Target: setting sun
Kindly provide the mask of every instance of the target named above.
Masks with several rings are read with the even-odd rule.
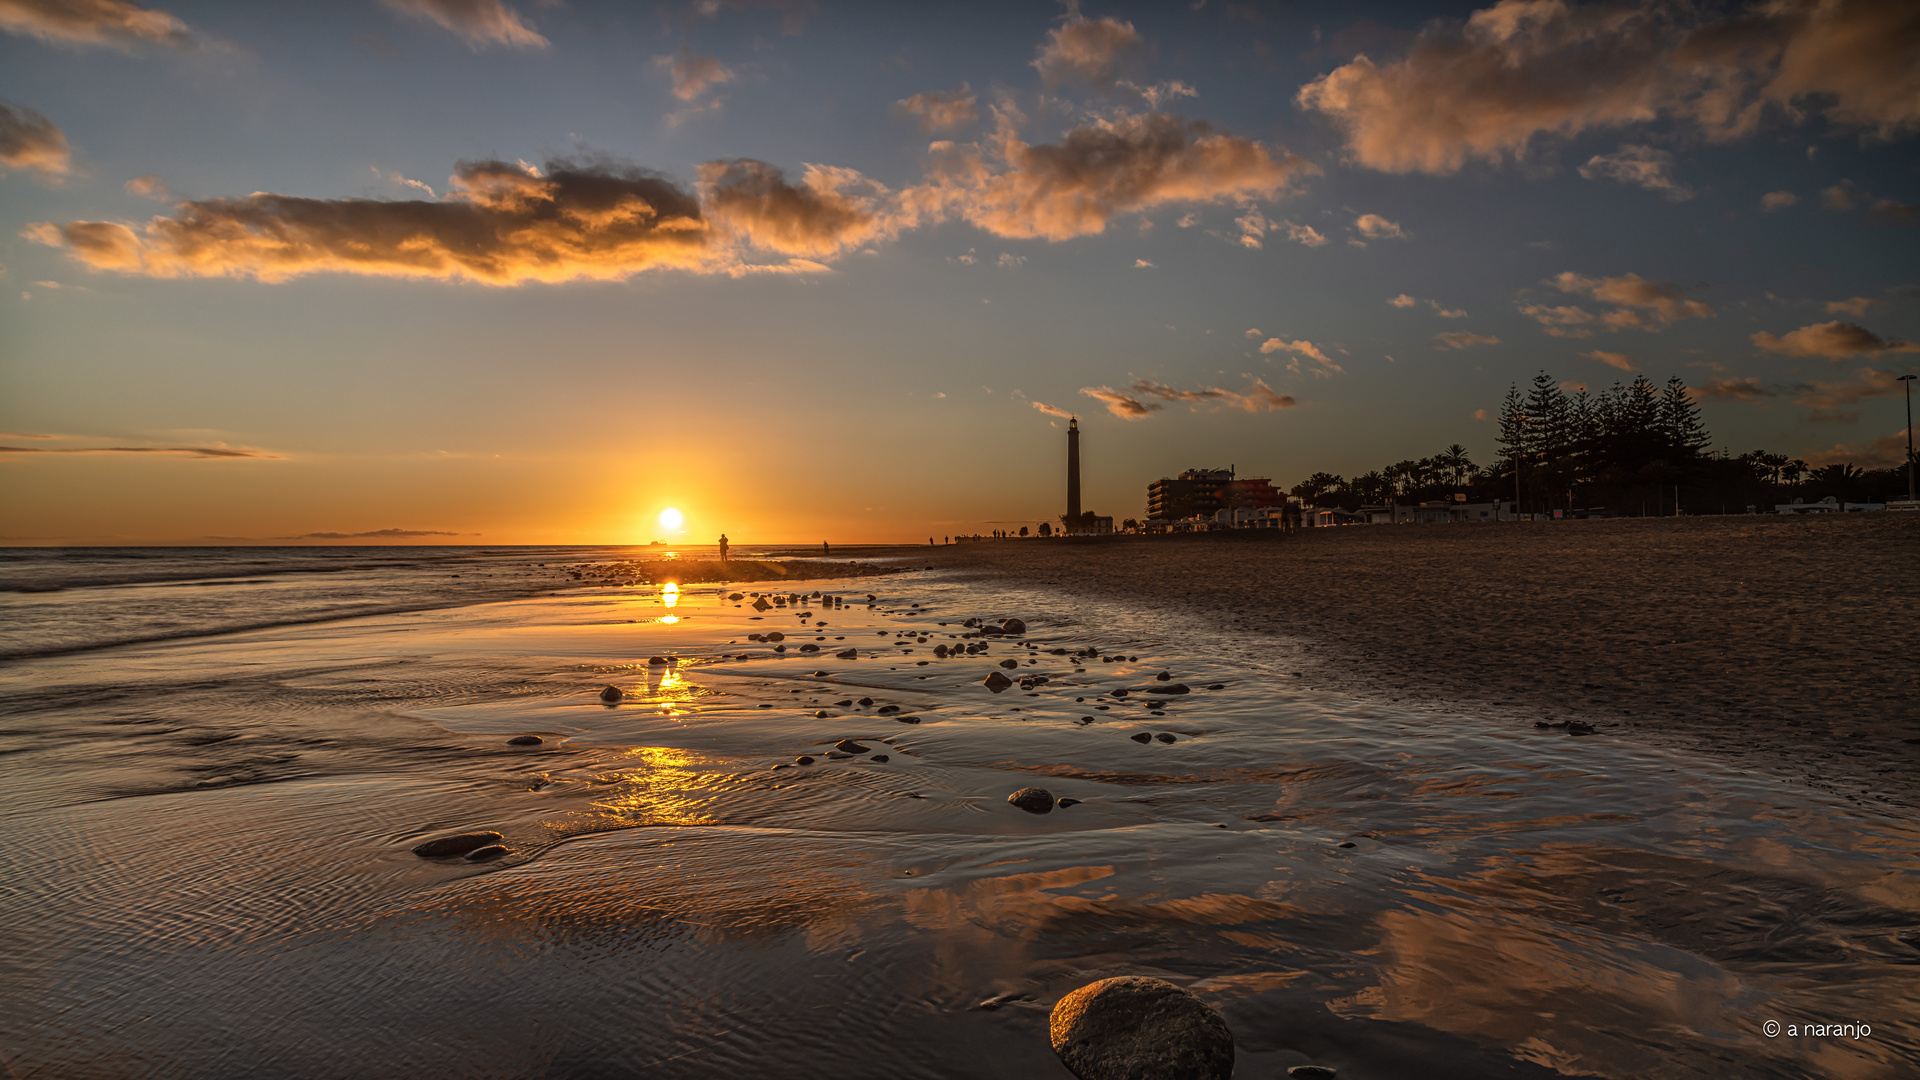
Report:
[[[677,509],[669,507],[661,511],[658,517],[658,522],[662,529],[669,531],[678,531],[682,526],[684,519],[683,514]]]

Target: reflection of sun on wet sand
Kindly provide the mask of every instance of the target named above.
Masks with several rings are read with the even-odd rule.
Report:
[[[1260,532],[1086,542],[1011,542],[940,549],[939,564],[1202,615],[1223,629],[1240,631],[1247,649],[1322,689],[1447,711],[1502,715],[1516,723],[1584,721],[1601,732],[1733,754],[1757,764],[1790,769],[1810,782],[1859,800],[1920,802],[1920,573],[1920,516],[1860,514],[1820,518],[1729,517],[1473,526],[1354,527],[1307,530],[1293,537]]]

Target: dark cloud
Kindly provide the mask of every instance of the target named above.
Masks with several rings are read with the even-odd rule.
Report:
[[[12,106],[0,101],[0,172],[12,170],[32,170],[55,180],[68,174],[71,164],[71,151],[63,132],[43,115],[29,108]]]
[[[1111,217],[1172,203],[1277,197],[1299,177],[1319,172],[1316,166],[1282,150],[1277,157],[1258,142],[1214,131],[1209,125],[1155,112],[1098,120],[1071,130],[1058,143],[1032,145],[1016,136],[1016,116],[1001,113],[994,138],[985,145],[936,143],[928,183],[902,193],[903,210],[913,216],[939,218],[954,214],[1000,236],[1058,240],[1103,232]]]
[[[1103,403],[1114,416],[1127,420],[1143,420],[1153,412],[1165,407],[1161,404],[1144,402],[1126,393],[1115,390],[1109,386],[1081,388],[1081,393]]]
[[[809,165],[799,185],[788,182],[782,170],[767,163],[749,159],[708,162],[700,170],[700,185],[707,211],[717,221],[747,236],[754,246],[793,255],[823,257],[892,232],[896,225],[883,212],[887,190],[853,170]]]
[[[245,450],[222,447],[195,447],[181,446],[159,447],[119,447],[53,448],[0,446],[0,453],[35,454],[74,454],[81,455],[104,454],[152,454],[205,459],[231,459],[242,458],[284,460],[280,455],[254,450]],[[51,436],[28,436],[38,438],[48,438]]]
[[[383,539],[425,537],[434,536],[453,537],[465,535],[480,535],[436,530],[414,530],[394,528],[352,533],[336,532],[316,532],[294,536],[280,537],[275,539]]]
[[[1208,403],[1249,412],[1273,411],[1295,407],[1298,403],[1294,397],[1276,392],[1262,380],[1256,378],[1243,390],[1206,386],[1193,389],[1181,389],[1144,379],[1136,381],[1130,388],[1135,394],[1164,400],[1197,403]]]
[[[1778,337],[1769,332],[1758,332],[1751,336],[1752,343],[1763,349],[1792,356],[1819,357],[1835,363],[1853,356],[1865,354],[1904,353],[1920,351],[1920,345],[1895,339],[1886,339],[1856,324],[1837,320],[1805,326]]]
[[[1693,125],[1714,140],[1751,135],[1768,111],[1793,120],[1812,113],[1888,140],[1920,126],[1920,66],[1911,61],[1920,46],[1920,7],[1907,0],[1775,0],[1723,15],[1709,7],[1644,0],[1632,5],[1574,4],[1551,0],[1502,0],[1461,22],[1434,23],[1399,60],[1379,65],[1363,54],[1299,90],[1298,104],[1325,114],[1344,130],[1353,160],[1383,171],[1449,173],[1476,159],[1495,163],[1524,157],[1535,136],[1617,127],[1671,117]]]
[[[495,285],[577,279],[623,279],[653,269],[739,273],[751,270],[718,245],[694,195],[656,174],[614,162],[549,161],[546,169],[499,161],[460,162],[448,198],[430,200],[312,199],[266,193],[179,204],[172,215],[152,218],[141,230],[112,222],[41,223],[24,231],[30,239],[64,248],[90,267],[157,277],[232,276],[274,281],[323,272],[471,280]]]
[[[125,46],[145,41],[175,48],[189,48],[195,43],[186,24],[167,12],[143,8],[125,0],[0,0],[0,30],[64,44],[108,45]]]
[[[547,48],[551,43],[526,23],[517,11],[500,0],[382,0],[389,8],[413,17],[430,21],[458,35],[473,49],[497,45],[519,48]]]

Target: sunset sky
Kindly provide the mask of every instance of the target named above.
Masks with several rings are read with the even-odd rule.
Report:
[[[1319,469],[1350,475],[1460,443],[1487,460],[1500,396],[1539,371],[1589,386],[1679,373],[1702,397],[1715,446],[1889,466],[1905,447],[1898,376],[1920,366],[1920,5],[1905,2],[1383,4],[854,4],[823,0],[364,0],[303,4],[0,0],[0,544],[354,537],[445,543],[625,543],[661,538],[660,508],[684,509],[688,541],[917,541],[1056,517],[1064,507],[1064,415],[1081,416],[1086,507],[1118,517],[1143,515],[1147,482],[1189,467],[1227,467],[1288,486]]]

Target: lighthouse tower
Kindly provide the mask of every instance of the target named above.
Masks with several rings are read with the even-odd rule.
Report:
[[[1080,531],[1081,499],[1079,443],[1079,434],[1077,426],[1077,417],[1070,417],[1067,439],[1067,532]]]

